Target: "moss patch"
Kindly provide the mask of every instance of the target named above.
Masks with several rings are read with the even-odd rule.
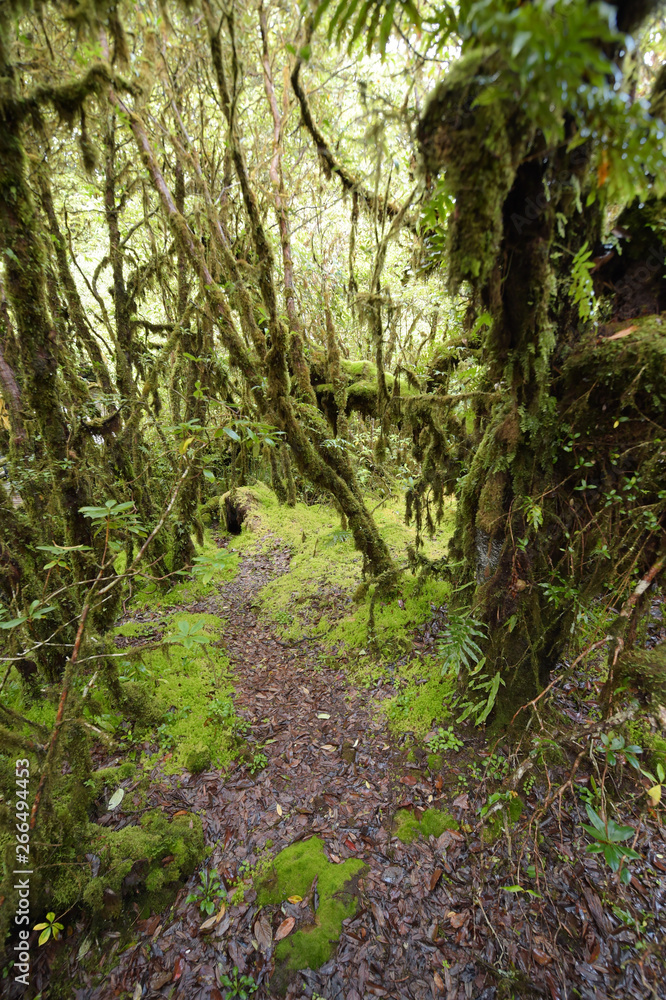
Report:
[[[164,754],[162,769],[166,774],[180,773],[185,769],[197,773],[211,766],[222,767],[232,761],[236,748],[240,721],[235,712],[232,697],[233,685],[227,657],[215,643],[221,640],[224,622],[215,615],[179,611],[163,619],[164,639],[158,648],[148,648],[140,654],[146,677],[133,686],[135,699],[141,696],[154,707],[158,714],[158,725],[145,730],[145,736],[156,735]],[[116,629],[116,633],[126,634],[128,623]]]
[[[272,491],[258,482],[246,490],[254,496],[256,503],[251,525],[243,525],[240,535],[234,536],[232,545],[243,552],[261,547],[265,551],[283,543],[291,550],[289,572],[270,581],[260,592],[258,598],[262,613],[271,618],[284,639],[301,639],[304,633],[318,638],[320,644],[337,651],[363,649],[368,644],[368,627],[372,587],[360,604],[354,602],[354,595],[362,581],[362,557],[354,548],[351,532],[341,530],[338,513],[330,505],[297,503],[294,508],[280,505]],[[375,603],[375,643],[386,659],[407,652],[411,645],[409,633],[432,615],[431,604],[440,606],[450,595],[450,584],[430,577],[420,588],[415,577],[404,575],[400,580],[399,592],[392,599]],[[381,534],[397,562],[402,562],[408,545],[414,545],[415,531],[404,524],[404,499],[398,495],[373,514]],[[448,540],[451,521],[448,517],[436,539],[426,542],[426,554],[433,559],[443,556]]]
[[[100,861],[100,872],[93,878],[89,870],[84,873],[88,884],[75,887],[70,870],[54,879],[54,895],[62,906],[75,902],[82,890],[83,903],[98,915],[115,916],[114,909],[119,908],[122,899],[136,898],[144,912],[160,910],[170,902],[178,885],[193,872],[205,852],[201,820],[197,815],[178,816],[171,820],[158,809],[146,813],[137,825],[114,831],[91,824],[89,828],[91,851]]]
[[[276,961],[282,966],[282,970],[317,969],[329,959],[342,930],[342,921],[356,912],[357,900],[353,881],[367,866],[358,859],[349,859],[341,864],[333,864],[326,858],[323,842],[317,837],[288,846],[275,858],[270,874],[259,881],[257,902],[260,906],[281,903],[293,894],[305,896],[316,876],[319,901],[315,924],[301,930],[279,942],[275,950]]]
[[[400,810],[395,814],[394,821],[395,836],[404,843],[408,844],[413,842],[419,836],[426,838],[430,836],[438,837],[446,830],[459,830],[459,823],[449,813],[432,808],[426,811],[419,821],[410,810]]]
[[[381,709],[392,730],[399,732],[410,732],[422,739],[430,729],[434,722],[443,720],[450,715],[448,708],[455,690],[455,681],[451,678],[442,678],[440,666],[436,658],[411,660],[396,670],[393,681],[398,693],[382,702]]]

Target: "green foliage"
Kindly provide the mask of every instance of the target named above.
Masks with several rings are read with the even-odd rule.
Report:
[[[441,669],[442,675],[454,674],[457,678],[462,670],[466,671],[479,670],[485,662],[481,648],[475,640],[478,638],[485,639],[486,635],[485,625],[467,614],[449,611],[447,625],[437,643],[438,650],[441,658]]]
[[[579,318],[584,321],[591,317],[594,300],[593,282],[591,276],[595,266],[591,259],[592,253],[586,241],[573,258],[571,273],[571,282],[569,290],[569,294],[578,309]]]
[[[225,1000],[247,1000],[251,995],[257,991],[258,985],[251,976],[246,974],[240,975],[236,966],[234,966],[231,975],[225,973],[220,976],[219,982],[224,991],[224,996]]]
[[[50,939],[57,940],[64,929],[64,925],[58,922],[54,912],[50,912],[46,914],[45,921],[35,925],[33,929],[41,931],[38,940],[40,946],[47,943]]]
[[[223,893],[223,888],[217,871],[210,872],[206,867],[200,874],[200,884],[186,897],[186,903],[196,902],[199,907],[201,913],[210,916],[216,911],[220,899]]]
[[[232,554],[222,548],[213,554],[206,554],[198,555],[193,559],[192,575],[206,585],[219,573],[226,573],[234,563],[234,559]]]
[[[407,23],[419,27],[421,23],[421,18],[418,10],[412,0],[360,0],[339,0],[330,19],[328,31],[329,40],[334,37],[337,45],[347,30],[351,29],[351,36],[348,47],[349,51],[365,31],[366,50],[369,54],[376,41],[383,54],[392,29],[394,18],[397,13],[403,13]],[[333,0],[320,0],[315,12],[315,26],[319,23]]]
[[[630,868],[622,863],[626,860],[638,860],[641,856],[634,850],[623,843],[630,839],[636,832],[633,827],[617,824],[612,818],[600,816],[587,802],[586,809],[591,824],[582,824],[586,832],[594,839],[594,843],[587,846],[587,852],[592,853],[602,853],[613,873],[621,869],[620,874],[621,881],[626,884],[631,880]]]
[[[121,503],[111,499],[107,499],[102,507],[81,507],[79,512],[91,521],[94,535],[97,536],[115,531],[141,537],[145,537],[148,533],[137,517],[135,505],[132,501]],[[119,545],[111,538],[108,545],[113,550],[119,551]]]
[[[439,727],[434,735],[429,738],[428,745],[431,750],[440,753],[451,750],[456,752],[463,748],[463,742],[455,734],[451,726],[446,729]]]
[[[255,752],[248,765],[248,769],[253,775],[264,769],[268,763],[268,759],[266,755],[260,752]]]
[[[198,646],[208,645],[211,641],[211,637],[204,632],[204,622],[199,620],[180,619],[176,620],[176,630],[175,634],[166,638],[165,641],[171,643],[177,643],[183,646],[184,650],[191,651]]]

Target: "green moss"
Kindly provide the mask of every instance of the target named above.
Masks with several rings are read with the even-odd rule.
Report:
[[[143,909],[162,909],[173,897],[177,886],[191,874],[205,852],[201,819],[193,814],[170,819],[158,809],[147,812],[136,826],[128,826],[120,830],[111,830],[92,824],[88,825],[89,854],[99,859],[99,872],[94,875],[90,862],[64,865],[52,877],[52,895],[54,907],[58,912],[81,902],[97,916],[117,917],[123,899],[136,898]]]
[[[439,771],[441,768],[443,759],[441,754],[432,753],[427,756],[427,764],[431,771]]]
[[[431,836],[438,837],[446,830],[459,830],[459,823],[449,813],[432,808],[424,813],[419,822],[410,810],[400,810],[395,814],[394,821],[395,836],[404,843],[410,843],[420,836],[427,837]]]
[[[153,634],[154,630],[158,628],[164,623],[165,619],[163,618],[158,620],[149,622],[129,621],[121,625],[114,628],[113,634],[128,637],[144,636],[148,638]]]
[[[206,770],[210,767],[212,760],[210,748],[202,744],[198,744],[188,751],[185,758],[185,763],[187,770],[194,774],[200,773]]]
[[[210,766],[222,767],[232,760],[236,752],[240,721],[233,711],[233,687],[227,656],[214,644],[222,637],[224,622],[215,615],[179,611],[172,616],[164,619],[164,641],[156,648],[148,648],[140,654],[147,676],[138,683],[124,683],[123,689],[137,706],[135,717],[141,718],[140,707],[142,699],[156,717],[151,720],[143,716],[145,738],[158,738],[165,752],[161,769],[168,774],[180,773],[185,769],[195,772],[206,769]],[[178,626],[182,623],[196,634],[210,640],[204,643],[191,642],[192,649],[184,648],[188,641]],[[213,710],[212,701],[227,701],[232,710],[223,716]]]
[[[431,728],[434,722],[440,722],[450,716],[449,705],[455,692],[455,683],[451,677],[442,678],[440,665],[435,657],[423,660],[415,659],[401,666],[395,671],[394,684],[398,690],[397,694],[382,701],[381,710],[387,719],[391,729],[398,732],[410,732],[422,739]]]
[[[279,505],[272,491],[260,483],[249,488],[256,501],[252,526],[244,527],[233,543],[242,552],[261,547],[267,551],[281,542],[288,546],[292,554],[288,572],[272,580],[260,591],[258,599],[263,613],[274,620],[283,639],[301,639],[304,633],[315,636],[328,648],[362,649],[367,646],[370,605],[373,588],[364,596],[361,605],[351,600],[362,581],[362,556],[355,550],[349,533],[340,531],[338,513],[331,506],[298,504],[293,508]],[[416,577],[405,575],[400,580],[400,591],[393,599],[375,602],[375,644],[387,658],[409,651],[411,646],[410,631],[432,616],[431,604],[441,605],[450,593],[450,585],[432,577],[419,587]],[[415,543],[415,532],[404,524],[404,508],[402,496],[397,497],[374,514],[378,528],[395,559],[403,560],[407,546]],[[426,543],[426,555],[433,559],[443,556],[448,539],[450,516],[437,539]],[[332,601],[321,600],[331,593]]]
[[[333,864],[326,858],[323,842],[317,837],[290,845],[274,858],[271,873],[258,882],[258,905],[280,904],[290,896],[296,894],[305,897],[316,876],[319,901],[315,924],[298,931],[277,944],[275,955],[283,970],[317,969],[329,959],[342,930],[342,921],[354,913],[357,905],[354,880],[367,866],[358,859],[349,859],[341,864]]]

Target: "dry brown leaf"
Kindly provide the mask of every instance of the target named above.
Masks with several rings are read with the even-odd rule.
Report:
[[[454,911],[448,911],[447,915],[453,928],[458,929],[465,923],[469,915],[469,911],[465,911],[461,913],[457,913]]]
[[[443,868],[436,868],[432,874],[430,878],[429,888],[432,893],[437,884],[443,872]]]
[[[295,925],[295,917],[288,917],[280,924],[275,934],[275,941],[278,942],[290,934]]]
[[[604,339],[611,341],[625,337],[633,332],[639,328],[635,324],[618,332]]]
[[[441,977],[436,970],[433,975],[434,984],[439,991],[444,991],[444,983]]]
[[[255,922],[254,927],[254,934],[261,951],[266,952],[270,949],[272,942],[272,929],[269,921],[266,915],[262,912]]]

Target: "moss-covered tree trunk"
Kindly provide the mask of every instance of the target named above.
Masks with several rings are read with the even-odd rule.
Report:
[[[507,722],[518,707],[536,696],[567,649],[575,614],[609,586],[627,587],[621,574],[638,570],[654,549],[660,532],[658,494],[646,455],[630,448],[636,425],[625,425],[626,455],[622,463],[613,458],[618,419],[636,420],[641,406],[648,418],[663,418],[659,403],[646,397],[644,374],[662,353],[661,336],[630,360],[613,344],[597,343],[584,299],[593,263],[583,266],[599,243],[604,223],[603,163],[593,142],[581,140],[575,115],[564,115],[560,141],[554,147],[533,124],[522,103],[501,88],[494,100],[483,100],[490,79],[515,80],[499,49],[491,54],[469,37],[462,59],[436,89],[417,130],[426,170],[432,174],[443,171],[456,203],[448,228],[449,274],[452,291],[468,281],[481,330],[467,335],[485,367],[486,381],[472,406],[475,430],[468,444],[470,460],[459,483],[453,556],[466,584],[460,598],[485,631],[483,685],[471,678],[471,701],[481,705],[498,688],[495,710]],[[622,554],[627,538],[607,533],[606,507],[614,505],[612,486],[642,468],[648,507],[654,502],[654,523],[633,546],[634,563]],[[626,31],[636,26],[647,12],[619,4],[618,20]],[[617,315],[617,297],[611,288],[605,315]],[[601,370],[595,380],[585,375],[598,358]],[[442,463],[424,471],[435,482]]]

